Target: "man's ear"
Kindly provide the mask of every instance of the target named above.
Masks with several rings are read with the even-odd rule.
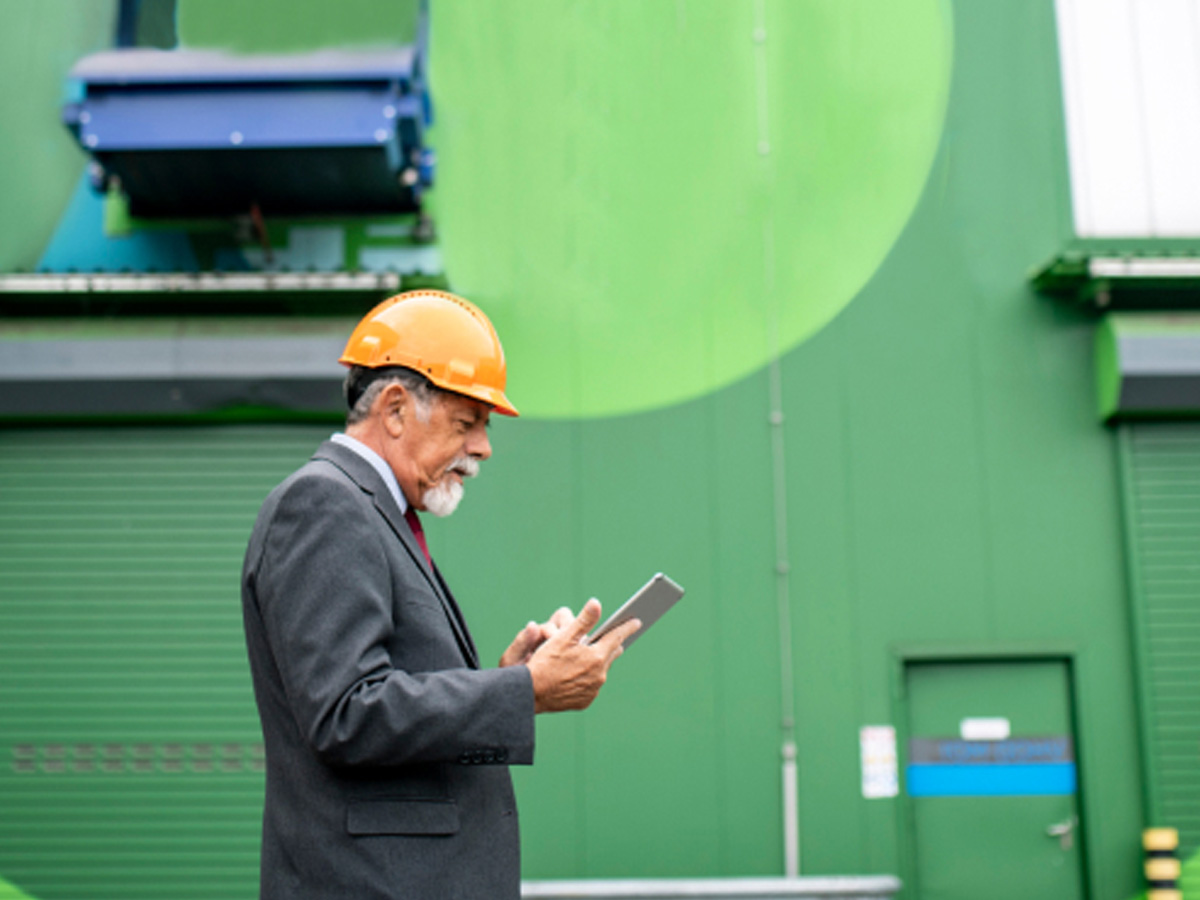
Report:
[[[384,388],[381,392],[374,405],[373,414],[378,416],[388,435],[394,439],[400,436],[408,417],[412,399],[411,395],[403,385],[398,383],[393,383]]]

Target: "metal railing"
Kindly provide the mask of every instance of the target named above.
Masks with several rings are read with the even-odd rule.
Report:
[[[667,879],[608,879],[561,881],[529,881],[522,884],[522,895],[525,900],[683,900],[687,898],[705,898],[709,900],[790,900],[796,898],[813,900],[889,900],[901,889],[901,880],[892,876],[836,876],[838,877]]]

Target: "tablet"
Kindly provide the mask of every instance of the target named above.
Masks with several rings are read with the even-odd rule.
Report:
[[[614,628],[633,618],[641,620],[642,627],[624,640],[623,645],[626,649],[675,604],[683,595],[684,589],[663,573],[657,573],[640,589],[587,638],[587,643],[593,643]]]

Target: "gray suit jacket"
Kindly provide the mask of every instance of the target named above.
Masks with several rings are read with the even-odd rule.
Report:
[[[515,804],[507,763],[532,763],[535,703],[527,667],[481,670],[469,632],[441,576],[428,565],[393,497],[372,466],[348,448],[326,441],[310,461],[269,494],[254,525],[243,570],[242,601],[248,652],[266,750],[266,783],[261,868],[261,896],[266,900],[401,898],[517,898],[519,894],[519,839]]]

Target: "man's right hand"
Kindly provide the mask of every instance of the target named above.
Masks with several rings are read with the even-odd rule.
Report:
[[[585,709],[591,704],[605,682],[610,665],[623,651],[622,643],[642,626],[637,619],[622,624],[591,645],[583,643],[584,638],[600,620],[601,604],[593,598],[587,602],[579,615],[542,644],[527,662],[532,677],[535,699],[535,713]]]

